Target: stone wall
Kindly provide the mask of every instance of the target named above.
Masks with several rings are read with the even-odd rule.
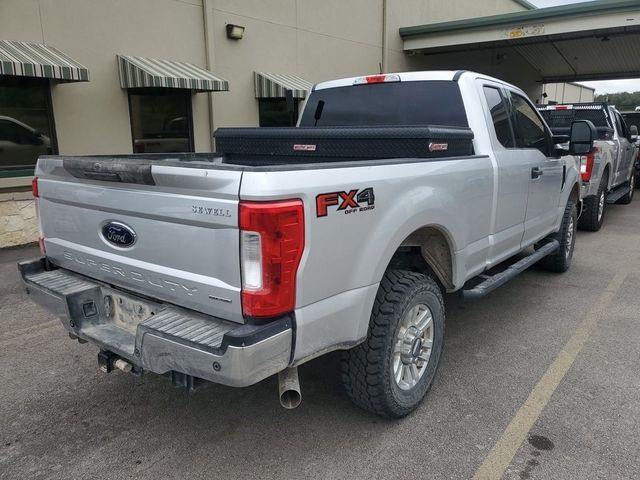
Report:
[[[34,201],[30,192],[23,192],[0,193],[0,248],[22,245],[37,241],[38,229]]]

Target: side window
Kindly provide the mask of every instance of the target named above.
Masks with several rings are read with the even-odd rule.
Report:
[[[505,148],[512,148],[515,146],[512,129],[509,120],[507,103],[501,93],[499,89],[486,86],[483,87],[485,96],[491,115],[497,139]]]
[[[515,138],[517,148],[534,148],[539,150],[545,155],[549,155],[549,142],[544,124],[536,111],[524,97],[512,92],[511,94],[512,104],[512,115],[514,120]]]
[[[618,132],[621,137],[628,137],[628,133],[627,129],[626,124],[619,113],[615,112],[616,127],[617,127]]]

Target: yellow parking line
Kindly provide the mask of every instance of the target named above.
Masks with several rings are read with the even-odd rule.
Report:
[[[623,284],[628,272],[619,271],[608,284],[592,308],[586,313],[585,318],[531,392],[527,399],[510,422],[506,429],[476,472],[473,478],[479,480],[501,478],[530,430],[549,401],[555,390],[573,364],[599,320],[600,320],[616,294]]]

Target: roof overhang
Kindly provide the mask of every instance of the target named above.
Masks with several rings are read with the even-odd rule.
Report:
[[[597,0],[588,2],[443,23],[400,28],[400,34],[404,41],[404,51],[432,55],[457,52],[468,52],[506,48],[516,52],[540,74],[540,79],[545,82],[609,79],[640,76],[640,0]]]

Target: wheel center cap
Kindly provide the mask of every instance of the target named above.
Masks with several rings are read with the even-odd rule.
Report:
[[[411,347],[411,355],[415,358],[417,358],[420,354],[422,350],[422,348],[423,342],[421,337],[416,337],[418,338],[415,338]]]

